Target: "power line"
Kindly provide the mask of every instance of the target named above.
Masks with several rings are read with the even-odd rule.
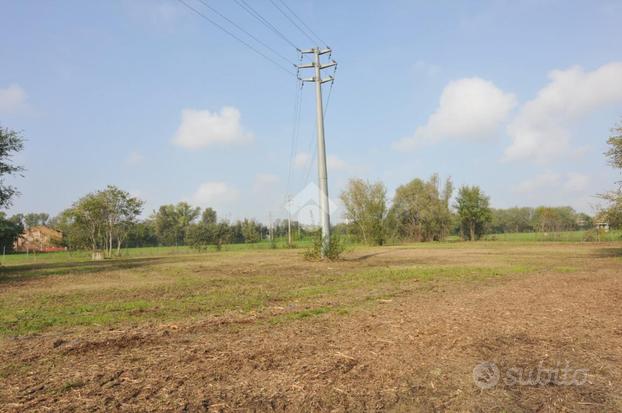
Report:
[[[290,15],[285,12],[274,0],[270,0],[270,1],[277,10],[293,25],[306,37],[310,40],[312,44],[317,42],[309,35],[310,34],[306,31],[291,18]],[[285,7],[287,7],[284,3]]]
[[[316,146],[314,144],[313,146],[313,150],[311,158],[307,167],[307,170],[305,175],[304,184],[305,188],[307,184],[308,184],[312,167],[315,161],[317,150]],[[311,147],[313,143],[313,137],[311,137],[309,147]]]
[[[244,0],[234,0],[236,4],[243,9],[257,20],[282,39],[297,50],[300,50],[291,40],[280,31]]]
[[[259,39],[255,36],[233,21],[221,13],[216,9],[209,4],[208,4],[206,0],[197,0],[201,3],[206,7],[226,21],[248,36],[286,62],[292,64],[289,59],[284,56],[267,44]]]
[[[313,36],[314,36],[316,40],[319,40],[319,43],[325,45],[323,46],[327,46],[326,42],[323,41],[297,14],[282,0],[277,0],[304,26]],[[281,9],[277,6],[273,0],[270,0],[275,6],[278,9],[285,15]],[[299,26],[294,23],[298,28],[302,31]],[[291,21],[291,19],[287,18]],[[309,37],[308,34],[307,37]]]
[[[265,59],[269,61],[276,66],[281,70],[289,74],[289,75],[296,76],[296,73],[288,69],[271,58],[264,53],[258,50],[250,44],[239,37],[218,23],[213,20],[197,9],[189,4],[184,0],[177,0],[187,8],[192,11],[199,16],[212,24],[228,35],[236,40],[251,50]]]
[[[300,82],[300,86],[296,83],[296,98],[294,108],[294,117],[292,135],[290,146],[290,153],[288,169],[288,174],[286,190],[286,197],[290,196],[289,195],[294,155],[296,151],[298,145],[298,139],[300,128],[300,124],[302,101],[302,91],[304,82]]]
[[[304,83],[300,81],[300,88],[297,87],[297,95],[295,107],[294,123],[290,153],[287,184],[285,198],[286,207],[288,214],[288,244],[291,248],[292,242],[291,227],[292,199],[290,193],[290,183],[291,179],[293,155],[297,147],[297,139],[299,132],[300,117],[302,102],[302,90]]]
[[[311,44],[315,43],[315,40],[294,21],[279,5],[272,0],[270,0],[270,1],[279,12],[284,16],[299,30],[308,38],[311,42]]]
[[[335,65],[335,69],[333,72],[333,80],[331,81],[329,91],[327,96],[327,100],[324,107],[324,117],[326,117],[326,113],[327,113],[330,102],[332,92],[334,81],[334,76],[336,72],[336,67]]]

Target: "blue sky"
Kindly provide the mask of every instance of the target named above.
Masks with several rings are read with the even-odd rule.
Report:
[[[461,184],[478,184],[489,196],[494,207],[550,205],[570,205],[589,214],[598,202],[593,195],[611,188],[618,177],[602,156],[610,128],[622,118],[622,56],[620,52],[622,1],[373,1],[284,0],[333,50],[339,65],[325,121],[331,198],[336,198],[348,179],[354,176],[385,182],[390,196],[396,187],[416,177],[426,178],[436,172]],[[42,1],[38,0],[0,0],[3,23],[0,27],[0,124],[23,131],[28,140],[24,151],[15,159],[27,168],[24,178],[10,179],[23,192],[9,212],[45,211],[55,215],[85,193],[114,184],[147,200],[145,215],[162,204],[185,200],[201,206],[214,206],[223,218],[283,216],[290,161],[293,167],[288,191],[295,194],[316,178],[313,153],[315,116],[313,88],[308,83],[303,90],[300,130],[294,160],[290,157],[297,81],[173,0]],[[261,25],[231,0],[206,0],[214,7],[295,63],[298,57],[295,49]],[[266,0],[246,0],[301,48],[314,46]],[[196,0],[186,0],[218,20]]]

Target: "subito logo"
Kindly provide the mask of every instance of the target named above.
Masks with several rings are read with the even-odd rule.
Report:
[[[476,385],[477,386],[482,389],[489,389],[494,387],[498,384],[500,377],[500,372],[498,368],[494,363],[490,362],[483,362],[474,367],[473,372],[473,378]]]

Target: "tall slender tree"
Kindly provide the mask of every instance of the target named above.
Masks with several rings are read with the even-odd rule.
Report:
[[[618,188],[599,196],[608,203],[607,207],[600,211],[598,215],[599,220],[607,221],[613,227],[622,227],[622,181],[617,181]],[[607,142],[609,147],[605,154],[611,166],[622,171],[622,122],[612,129],[612,133]]]
[[[143,201],[114,186],[109,186],[99,194],[103,197],[106,210],[106,232],[108,251],[108,255],[112,256],[113,247],[116,247],[117,255],[120,255],[121,246],[125,240],[132,226],[136,224],[138,217],[142,211]]]
[[[382,182],[371,183],[358,179],[352,179],[340,196],[345,208],[345,218],[353,225],[355,232],[364,243],[381,245],[385,242],[386,234],[385,221],[387,217],[386,192],[386,188]]]
[[[205,208],[201,215],[201,222],[208,225],[215,224],[217,221],[217,215],[216,211],[212,208],[207,207],[209,208]]]
[[[478,186],[464,186],[459,189],[455,207],[460,218],[462,232],[464,238],[473,241],[480,238],[485,230],[486,224],[490,222],[492,218],[492,214],[489,205],[489,198],[481,190]]]
[[[614,167],[618,169],[622,169],[622,122],[621,122],[611,130],[612,135],[608,139],[607,143],[609,147],[605,154],[608,159],[610,164]]]
[[[18,132],[5,128],[0,125],[0,208],[10,206],[14,197],[18,194],[18,190],[13,186],[5,183],[5,177],[12,175],[19,174],[25,169],[21,166],[15,165],[12,159],[13,155],[23,149],[24,145],[24,137]]]
[[[453,190],[452,180],[448,178],[441,192],[439,188],[439,180],[437,175],[433,175],[427,182],[417,178],[408,183],[397,188],[390,213],[392,232],[399,238],[414,241],[423,241],[442,240],[449,232],[451,221],[451,212],[449,208],[449,203]]]

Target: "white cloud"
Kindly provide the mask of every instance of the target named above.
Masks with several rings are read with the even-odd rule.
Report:
[[[493,136],[498,130],[500,123],[505,120],[516,103],[514,95],[506,93],[496,87],[493,83],[480,78],[475,77],[462,79],[450,82],[444,89],[441,96],[439,106],[429,118],[426,124],[416,129],[414,136],[405,138],[395,142],[394,147],[399,150],[410,150],[424,143],[431,143],[446,139],[481,140]]]
[[[513,189],[518,193],[532,195],[538,192],[544,192],[549,195],[551,191],[560,192],[568,192],[572,193],[583,192],[588,189],[590,180],[588,176],[583,174],[572,172],[564,174],[550,172],[546,172],[521,182]]]
[[[144,156],[138,152],[135,151],[130,153],[126,159],[126,164],[130,166],[136,166],[141,164],[144,160]]]
[[[192,202],[197,205],[205,207],[206,206],[220,205],[235,201],[239,198],[239,191],[224,182],[213,181],[215,182],[206,182],[200,185],[193,195],[192,198]]]
[[[239,110],[233,107],[224,107],[218,112],[212,112],[205,110],[184,109],[182,112],[182,121],[173,140],[174,143],[188,149],[197,149],[206,147],[212,145],[218,145],[241,144],[253,142],[253,134],[244,130],[240,122],[240,114]]]
[[[19,85],[15,84],[11,84],[6,88],[0,90],[0,113],[7,114],[15,113],[26,106],[27,95],[23,89]]]
[[[255,192],[259,192],[269,188],[273,186],[279,182],[280,178],[274,174],[264,173],[260,173],[255,176],[255,179],[253,189]]]
[[[294,160],[293,162],[295,167],[301,169],[305,168],[310,164],[311,160],[311,155],[308,153],[304,152],[300,152],[295,155]]]
[[[516,117],[507,128],[513,143],[505,150],[504,160],[513,160],[530,159],[542,162],[577,152],[570,150],[570,123],[596,109],[622,100],[622,62],[615,62],[604,65],[590,73],[577,66],[564,70],[554,70],[549,74],[550,82],[538,92],[536,98],[524,104]]]

